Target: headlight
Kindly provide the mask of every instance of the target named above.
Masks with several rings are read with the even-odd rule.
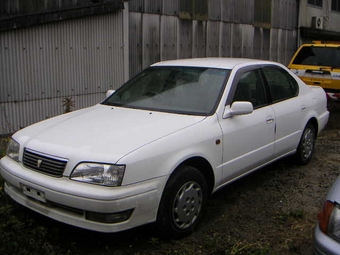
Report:
[[[113,187],[116,186],[120,186],[122,182],[125,170],[125,165],[115,165],[96,163],[80,163],[73,171],[70,177],[70,179],[81,182]]]
[[[18,143],[13,139],[11,138],[8,145],[6,153],[7,156],[18,162],[19,160],[19,151],[20,147],[19,143]]]
[[[320,229],[326,234],[332,238],[340,242],[340,205],[336,203],[334,203],[330,201],[326,201],[322,212],[320,212],[318,216]]]

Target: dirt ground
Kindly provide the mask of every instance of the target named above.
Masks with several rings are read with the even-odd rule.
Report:
[[[27,219],[35,225],[39,224],[42,228],[48,230],[43,244],[55,254],[166,254],[207,254],[216,255],[239,254],[312,254],[312,237],[317,215],[322,207],[326,195],[332,184],[340,173],[340,103],[329,105],[331,116],[326,128],[320,135],[316,142],[316,149],[313,159],[308,165],[298,166],[289,158],[274,163],[222,189],[210,197],[206,211],[200,226],[192,235],[184,239],[167,241],[159,239],[152,234],[151,226],[145,226],[118,234],[103,234],[75,228],[49,219],[20,206],[15,207],[14,213],[23,213]]]

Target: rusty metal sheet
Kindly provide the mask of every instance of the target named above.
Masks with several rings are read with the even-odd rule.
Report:
[[[129,76],[132,77],[142,70],[142,51],[143,47],[142,42],[142,14],[140,13],[134,12],[130,12],[129,15],[129,70]]]
[[[192,26],[193,24],[193,57],[205,57],[206,55],[206,39],[207,35],[206,28],[207,22],[203,21],[193,21]]]
[[[192,28],[193,30],[192,21],[188,20],[180,20],[179,23],[179,31],[178,40],[179,44],[178,47],[179,53],[178,57],[181,58],[191,58],[192,56],[192,49],[193,35]]]
[[[222,3],[220,3],[224,0],[210,0],[208,10],[209,10],[208,14],[209,20],[219,21],[221,20],[221,16],[222,8],[221,9]]]
[[[231,55],[231,47],[232,29],[232,23],[230,23],[222,22],[221,25],[220,33],[221,33],[220,37],[220,41],[221,53],[220,52],[221,57],[230,57]]]
[[[129,1],[129,11],[132,12],[138,12],[143,13],[144,11],[144,0],[132,0],[134,1]]]
[[[257,26],[254,30],[254,34],[253,47],[254,55],[253,55],[255,59],[261,59],[262,57],[262,47],[263,33],[263,29],[261,28],[257,28]]]
[[[287,35],[287,30],[279,29],[278,32],[277,57],[278,58],[274,60],[281,63],[285,63],[286,62],[286,58],[287,54],[286,55],[287,49],[286,47],[287,43],[287,38],[286,33]]]
[[[181,0],[170,0],[172,1],[167,0],[163,0],[163,9],[162,13],[165,15],[179,16],[179,1]]]
[[[144,12],[146,13],[157,14],[161,14],[162,12],[162,6],[163,0],[144,0]]]
[[[254,28],[252,25],[242,24],[242,52],[241,56],[245,58],[253,58],[254,53],[253,50],[254,32]]]
[[[221,20],[224,21],[229,22],[234,21],[235,3],[238,0],[225,0],[221,2]]]
[[[246,8],[249,8],[247,7],[246,6],[246,2],[248,3],[251,1],[243,0],[238,0],[234,2],[234,11],[233,22],[238,23],[245,23]]]
[[[278,39],[279,41],[278,34],[278,29],[272,28],[270,31],[270,59],[268,60],[276,61],[278,58]]]
[[[268,60],[270,59],[270,41],[271,37],[270,36],[270,32],[271,30],[266,28],[262,28],[262,50],[261,59]]]
[[[178,19],[177,17],[169,16],[162,16],[161,21],[161,60],[166,60],[177,59],[177,48],[178,28]]]
[[[159,15],[151,14],[143,14],[142,27],[142,67],[143,69],[156,62],[160,61],[160,24],[159,19],[160,19]]]
[[[234,57],[242,57],[242,24],[232,24],[232,41],[231,56]]]
[[[219,45],[220,39],[219,41],[220,35],[220,22],[216,21],[208,21],[207,32],[207,43],[206,56],[209,57],[218,57],[219,55]]]

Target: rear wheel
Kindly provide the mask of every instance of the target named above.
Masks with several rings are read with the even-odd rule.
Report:
[[[203,210],[205,206],[207,198],[207,185],[202,173],[193,167],[187,166],[181,166],[171,175],[165,187],[160,204],[156,225],[159,236],[170,238],[180,238],[192,233],[198,224],[201,218]]]
[[[315,143],[316,135],[315,127],[310,123],[308,123],[305,128],[302,135],[301,139],[296,152],[295,156],[297,163],[302,164],[307,164],[310,160],[312,157],[314,153],[314,147]]]

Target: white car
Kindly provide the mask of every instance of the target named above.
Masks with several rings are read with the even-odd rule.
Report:
[[[0,171],[5,181],[5,191],[17,202],[46,216],[71,225],[102,232],[116,232],[153,222],[160,234],[172,237],[181,237],[192,232],[198,224],[204,210],[208,196],[227,184],[282,157],[294,154],[297,161],[304,164],[310,160],[314,151],[314,143],[318,133],[325,127],[329,116],[326,106],[326,93],[319,87],[309,87],[282,65],[273,62],[245,59],[217,58],[202,58],[167,61],[154,64],[133,78],[98,105],[60,116],[35,124],[19,131],[13,135],[8,147],[7,154],[0,162]]]

